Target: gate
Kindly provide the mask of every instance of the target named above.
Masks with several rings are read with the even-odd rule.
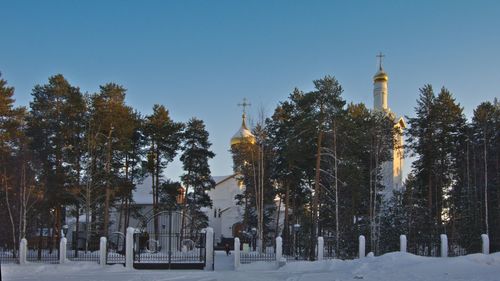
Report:
[[[143,219],[138,226],[139,232],[134,234],[134,245],[133,266],[137,269],[204,269],[206,262],[206,256],[205,233],[202,233],[197,229],[196,224],[189,216],[179,211],[162,211],[151,217]]]
[[[99,249],[99,233],[93,232],[88,235],[81,235],[84,237],[80,237],[76,232],[72,232],[72,235],[68,237],[67,244],[66,258],[72,261],[91,261],[98,262],[100,254]]]
[[[110,265],[117,264],[121,264],[125,265],[125,235],[120,232],[114,232],[108,236],[106,248],[107,248],[106,253],[107,255],[106,260],[106,264]]]

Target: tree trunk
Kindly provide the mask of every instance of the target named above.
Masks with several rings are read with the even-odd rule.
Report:
[[[2,179],[2,184],[4,188],[6,206],[9,214],[9,218],[11,225],[12,234],[13,250],[13,254],[15,257],[16,253],[17,245],[15,230],[15,226],[13,214],[9,198],[9,191],[7,178],[7,174],[5,166],[4,165]]]
[[[488,177],[487,150],[487,143],[486,128],[484,128],[484,175],[485,183],[484,194],[485,214],[485,220],[486,234],[489,234],[489,230],[488,211]]]
[[[105,199],[105,207],[103,235],[107,237],[109,233],[109,217],[111,194],[111,184],[110,180],[111,174],[111,138],[113,130],[112,124],[111,127],[109,131],[107,140],[108,144],[107,147],[108,147],[107,151],[106,176]]]

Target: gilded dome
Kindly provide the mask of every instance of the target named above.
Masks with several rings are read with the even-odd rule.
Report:
[[[231,146],[243,143],[247,143],[254,144],[256,143],[255,137],[247,127],[246,124],[246,116],[247,115],[243,114],[242,119],[242,124],[239,130],[235,133],[231,139]]]
[[[375,74],[373,78],[374,82],[381,81],[388,81],[388,76],[386,72],[381,68],[380,68],[378,72]]]
[[[245,114],[243,114],[242,118],[241,127],[231,139],[231,146],[239,144],[246,143],[255,144],[255,136],[250,131],[247,127]]]

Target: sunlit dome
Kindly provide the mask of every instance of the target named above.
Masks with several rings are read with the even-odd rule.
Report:
[[[375,74],[373,78],[374,82],[381,81],[388,81],[388,76],[386,72],[381,68],[380,68],[378,72]]]
[[[255,141],[255,137],[247,127],[246,124],[246,116],[244,113],[242,116],[242,124],[240,128],[234,135],[231,139],[231,146],[240,144],[244,143],[255,144],[256,140]]]

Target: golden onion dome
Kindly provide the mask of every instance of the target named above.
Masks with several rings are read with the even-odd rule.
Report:
[[[375,74],[373,78],[374,82],[383,81],[388,81],[388,76],[386,72],[381,68],[380,68],[378,72]]]
[[[256,140],[255,137],[247,127],[246,124],[246,116],[247,115],[243,114],[242,119],[242,124],[240,128],[234,135],[231,139],[231,146],[240,144],[244,143],[255,144]]]

